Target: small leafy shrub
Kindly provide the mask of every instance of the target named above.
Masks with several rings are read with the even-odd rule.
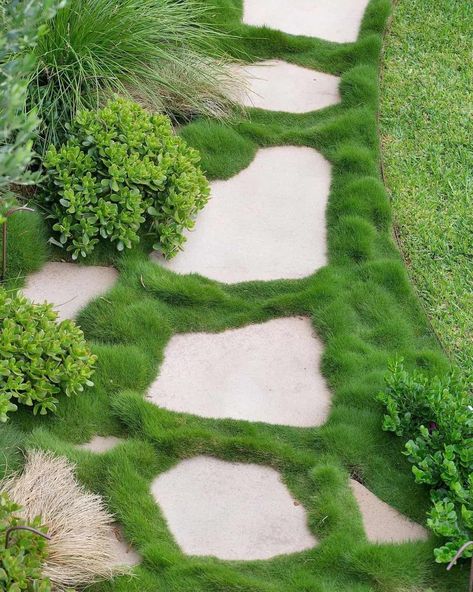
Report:
[[[0,422],[6,422],[9,412],[17,411],[17,404],[33,407],[33,413],[46,414],[57,410],[58,397],[62,395],[71,396],[82,392],[86,386],[92,386],[91,378],[96,357],[88,349],[82,331],[71,321],[56,322],[57,315],[49,304],[35,305],[21,295],[10,296],[5,290],[0,289]]]
[[[46,543],[45,539],[30,532],[18,530],[11,533],[8,549],[5,548],[6,529],[16,526],[27,525],[42,531],[39,517],[27,524],[15,514],[22,508],[11,500],[6,493],[0,492],[0,589],[15,592],[25,591],[30,592],[51,592],[50,580],[42,577],[42,564],[47,559]]]
[[[160,249],[167,258],[173,257],[184,244],[183,230],[193,228],[195,217],[208,201],[209,185],[198,165],[200,158],[198,152],[187,146],[184,140],[174,134],[169,118],[161,114],[151,115],[135,103],[117,97],[99,111],[81,111],[69,127],[69,140],[58,149],[52,144],[45,155],[44,166],[46,174],[41,198],[50,210],[59,242],[71,252],[73,259],[90,255],[99,241],[112,241],[120,252],[138,242],[140,227],[146,222],[149,230],[156,239],[155,249]]]
[[[438,535],[447,539],[446,544],[435,550],[436,561],[440,563],[451,561],[457,550],[467,541],[473,539],[473,397],[459,378],[454,373],[442,379],[437,378],[431,379],[418,373],[408,374],[400,361],[393,364],[386,379],[386,390],[377,396],[385,404],[388,412],[384,418],[383,429],[408,438],[404,453],[413,465],[412,469],[417,483],[429,484],[431,491],[432,507],[428,514],[428,526]],[[473,552],[471,548],[464,556],[472,556]]]

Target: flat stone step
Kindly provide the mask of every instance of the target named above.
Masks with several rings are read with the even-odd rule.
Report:
[[[245,106],[274,111],[297,113],[304,113],[318,110],[339,103],[341,99],[339,92],[339,77],[316,71],[278,60],[270,60],[237,67],[237,72],[246,82],[247,92],[237,99]]]
[[[26,285],[22,291],[26,297],[36,303],[50,302],[58,313],[58,320],[73,319],[83,307],[91,300],[107,292],[114,284],[119,274],[113,267],[90,266],[82,266],[77,264],[61,262],[49,262],[39,271],[30,275],[27,279]]]
[[[119,438],[112,436],[95,436],[88,442],[84,443],[77,446],[78,449],[89,451],[99,454],[104,453],[112,449],[122,442],[123,440]]]
[[[401,543],[411,541],[420,541],[428,539],[428,533],[422,526],[412,521],[381,500],[364,486],[351,478],[350,486],[357,502],[362,515],[365,532],[368,540],[374,543]]]
[[[182,462],[154,480],[151,487],[152,494],[161,508],[176,542],[187,555],[212,556],[226,560],[247,560],[268,559],[278,555],[299,552],[313,547],[318,543],[308,528],[304,508],[295,501],[281,479],[279,473],[268,467],[251,464],[225,462],[211,457],[199,456]]]
[[[244,0],[243,22],[248,25],[259,26],[265,26],[295,35],[301,35],[320,38],[336,42],[353,42],[357,40],[362,20],[369,0]]]
[[[113,557],[112,567],[118,567],[122,566],[127,567],[132,567],[139,564],[141,561],[141,557],[125,539],[121,526],[116,523],[110,529],[109,540],[110,550]]]
[[[198,273],[221,282],[234,283],[255,280],[293,279],[307,276],[326,265],[327,260],[325,212],[331,183],[331,166],[323,156],[312,148],[304,147],[283,146],[261,149],[249,167],[227,181],[212,182],[212,198],[197,219],[195,231],[186,233],[187,239],[184,250],[169,261],[154,253],[153,259],[176,273]]]
[[[330,408],[331,394],[320,372],[320,363],[323,350],[322,344],[315,335],[309,319],[292,317],[274,320],[220,333],[194,333],[174,335],[166,347],[163,363],[159,375],[148,391],[148,397],[157,405],[173,411],[189,413],[210,418],[227,418],[301,427],[318,426],[326,421]]]

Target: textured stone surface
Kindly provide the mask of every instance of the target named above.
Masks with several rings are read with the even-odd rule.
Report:
[[[207,555],[229,560],[267,559],[277,555],[297,552],[314,547],[318,543],[307,528],[305,509],[295,502],[277,472],[270,468],[253,464],[231,463],[208,457],[202,456],[183,461],[173,468],[155,479],[152,484],[152,493],[162,510],[176,541],[183,551],[190,555]]]
[[[290,34],[317,37],[331,41],[340,42],[353,42],[357,39],[361,23],[369,0],[244,0],[244,7],[243,22],[250,25],[265,26],[283,31]]]
[[[96,453],[103,453],[108,451],[112,449],[120,443],[122,439],[112,436],[103,437],[101,436],[94,436],[89,442],[82,444],[78,445],[77,448],[84,450],[90,451]]]
[[[329,74],[319,72],[277,60],[273,60],[238,67],[238,72],[246,81],[248,90],[239,99],[243,105],[267,110],[297,113],[303,113],[321,109],[340,102],[339,85],[340,78]]]
[[[415,523],[381,500],[365,487],[355,480],[351,479],[350,486],[358,504],[363,520],[364,529],[368,540],[374,543],[400,543],[408,541],[425,540],[428,538],[428,533],[423,527]]]
[[[28,277],[23,293],[31,300],[36,303],[42,303],[46,301],[53,305],[59,316],[59,320],[74,318],[80,310],[91,300],[103,294],[113,286],[119,274],[113,267],[81,266],[73,263],[49,262],[42,269]]]
[[[315,150],[305,147],[284,146],[261,149],[249,167],[227,181],[212,182],[212,198],[197,219],[195,231],[186,233],[188,239],[183,251],[167,262],[154,253],[153,258],[167,268],[179,273],[197,273],[223,282],[232,283],[254,280],[263,280],[300,278],[309,275],[326,264],[326,228],[325,211],[331,183],[331,167],[327,160]]]
[[[110,530],[110,546],[115,558],[113,565],[116,566],[127,566],[131,567],[141,563],[141,557],[126,541],[121,527],[116,523]]]
[[[175,335],[168,344],[160,374],[150,388],[148,394],[152,401],[162,407],[175,411],[191,413],[205,417],[238,419],[304,427],[320,425],[325,422],[330,408],[330,393],[320,372],[320,361],[323,350],[321,342],[315,337],[309,318],[285,318],[218,333],[192,333]]]

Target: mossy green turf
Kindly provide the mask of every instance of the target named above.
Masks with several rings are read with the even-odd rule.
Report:
[[[195,275],[178,276],[150,262],[144,249],[122,255],[101,254],[120,269],[120,280],[109,293],[93,302],[80,314],[79,321],[99,358],[94,388],[82,396],[62,401],[58,417],[34,418],[24,410],[15,414],[11,424],[24,432],[24,445],[46,447],[77,461],[79,477],[92,489],[101,493],[122,524],[127,538],[144,559],[132,579],[124,577],[91,588],[96,592],[178,592],[415,592],[431,587],[437,592],[466,589],[467,566],[458,567],[450,574],[432,562],[435,541],[397,545],[370,545],[364,537],[361,517],[347,484],[351,472],[376,494],[413,519],[424,523],[428,504],[426,491],[416,485],[401,452],[402,442],[381,430],[382,409],[374,396],[382,386],[388,360],[402,355],[408,364],[432,373],[446,371],[447,363],[412,292],[401,260],[391,238],[390,209],[379,175],[379,148],[376,130],[377,76],[382,32],[390,7],[388,0],[371,0],[357,44],[339,45],[240,25],[241,1],[215,0],[216,18],[235,35],[236,53],[252,59],[276,57],[342,75],[342,104],[312,114],[292,115],[255,111],[226,125],[199,120],[182,129],[181,134],[202,151],[205,168],[211,178],[228,178],[249,164],[258,147],[286,144],[313,146],[333,163],[333,179],[327,215],[330,265],[308,278],[295,281],[254,282],[228,286]],[[309,315],[325,346],[322,369],[334,395],[330,420],[321,428],[301,429],[229,420],[218,421],[169,412],[147,402],[143,395],[158,371],[166,343],[175,332],[214,331],[291,315]],[[150,481],[181,459],[200,454],[269,465],[279,470],[292,493],[307,508],[309,524],[320,545],[306,552],[259,562],[225,562],[210,558],[187,557],[178,549],[150,492]],[[85,441],[95,433],[121,435],[126,441],[102,456],[74,449],[74,443]],[[5,438],[13,442],[16,436],[4,428]]]
[[[411,278],[443,345],[466,374],[473,374],[473,214],[472,202],[473,180],[473,128],[471,124],[473,89],[471,70],[471,50],[473,3],[468,1],[434,0],[399,0],[386,44],[381,99],[381,120],[386,182],[392,200],[395,224],[400,244]]]

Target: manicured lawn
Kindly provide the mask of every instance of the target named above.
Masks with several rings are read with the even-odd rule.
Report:
[[[411,279],[443,346],[466,374],[473,370],[473,213],[472,207],[473,167],[471,108],[473,101],[473,87],[471,79],[471,24],[473,20],[473,3],[466,1],[434,0],[399,0],[396,4],[391,30],[386,40],[381,99],[381,118],[383,151],[387,186],[392,202],[394,222],[399,242]]]
[[[144,559],[132,579],[125,577],[89,588],[97,592],[380,592],[461,591],[467,582],[467,566],[458,567],[450,574],[433,563],[432,551],[438,541],[397,545],[371,545],[364,540],[361,517],[347,483],[350,474],[355,475],[374,493],[412,519],[424,524],[428,493],[414,483],[409,465],[400,453],[402,442],[381,430],[383,408],[374,398],[381,388],[389,359],[402,355],[408,368],[419,367],[429,374],[445,370],[448,366],[411,288],[402,261],[392,239],[389,202],[380,179],[376,112],[378,104],[377,78],[383,28],[391,6],[388,0],[371,0],[357,43],[341,45],[240,25],[241,0],[215,0],[216,19],[235,34],[234,54],[253,60],[276,57],[341,76],[342,104],[302,116],[257,111],[226,124],[200,120],[182,128],[181,134],[200,151],[209,178],[228,178],[249,164],[259,146],[302,145],[318,149],[332,164],[333,181],[327,213],[329,266],[302,280],[247,283],[229,286],[197,276],[178,276],[150,262],[145,248],[119,255],[115,252],[97,252],[95,260],[114,264],[121,274],[113,291],[87,306],[77,319],[99,360],[94,387],[81,396],[61,401],[58,416],[35,417],[21,409],[15,413],[10,426],[0,432],[0,448],[5,448],[9,465],[14,467],[17,443],[43,447],[71,457],[78,465],[78,475],[87,486],[104,496],[123,528],[127,539]],[[143,395],[156,375],[167,343],[174,333],[198,331],[211,332],[290,315],[307,315],[326,347],[321,369],[334,395],[330,420],[323,427],[302,429],[229,420],[219,421],[170,412],[149,403]],[[202,455],[268,465],[280,471],[290,490],[307,510],[310,529],[321,544],[310,551],[262,562],[228,562],[183,555],[173,539],[159,509],[150,494],[150,481],[182,459]],[[47,256],[42,227],[31,218],[26,235],[19,224],[12,227],[11,286]],[[126,442],[103,456],[76,450],[74,445],[96,434],[121,436]],[[34,247],[37,257],[27,256]]]

